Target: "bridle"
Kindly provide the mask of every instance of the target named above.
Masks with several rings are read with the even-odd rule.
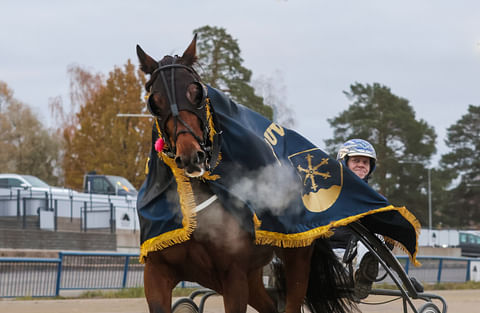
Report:
[[[157,120],[157,122],[160,127],[161,135],[166,143],[173,142],[173,147],[166,149],[165,153],[170,157],[175,157],[176,153],[176,142],[180,134],[191,134],[195,139],[201,148],[207,155],[207,160],[211,159],[211,151],[212,143],[208,141],[209,127],[208,118],[206,113],[207,93],[207,89],[205,85],[201,83],[200,77],[192,67],[177,63],[175,63],[176,57],[172,64],[161,65],[152,72],[150,81],[146,84],[146,90],[151,92],[147,102],[147,107],[150,112]],[[202,93],[202,99],[199,106],[195,108],[177,104],[175,82],[175,71],[183,68],[193,75],[194,80],[189,84],[193,83],[198,85]],[[156,91],[152,90],[154,82],[158,79],[159,74],[168,100],[170,111],[165,114],[161,115],[152,108],[153,101],[152,97]],[[182,119],[179,114],[180,110],[187,110],[196,115],[201,121],[204,128],[202,138],[196,135],[190,125]],[[166,122],[171,114],[174,124],[174,129],[171,142],[166,129]],[[168,84],[165,71],[170,69],[170,85]],[[185,129],[177,131],[179,123],[183,125]]]

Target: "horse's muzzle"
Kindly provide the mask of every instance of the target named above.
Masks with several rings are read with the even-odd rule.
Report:
[[[206,154],[203,150],[199,150],[194,152],[189,156],[181,155],[177,155],[175,158],[175,162],[178,168],[184,169],[186,175],[190,177],[200,177],[205,173],[207,165],[206,162]]]

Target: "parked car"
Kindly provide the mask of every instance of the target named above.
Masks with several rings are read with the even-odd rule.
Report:
[[[119,196],[128,195],[136,198],[138,192],[132,184],[125,178],[120,176],[110,175],[106,175],[96,174],[96,172],[90,172],[84,176],[84,184],[83,192],[86,193],[100,194],[111,195],[121,195]]]
[[[49,185],[45,182],[37,177],[30,175],[24,175],[9,173],[4,174],[0,174],[0,188],[11,189],[20,189],[27,190],[33,192],[48,192],[52,194],[70,195],[77,192],[70,189],[63,188],[59,187],[54,187]]]

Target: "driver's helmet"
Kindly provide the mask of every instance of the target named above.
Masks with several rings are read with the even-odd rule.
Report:
[[[349,157],[354,156],[365,156],[370,158],[370,171],[366,177],[367,179],[375,169],[377,157],[376,156],[376,152],[374,148],[368,141],[361,139],[351,139],[346,141],[338,151],[337,156],[337,160],[342,161],[346,164]]]

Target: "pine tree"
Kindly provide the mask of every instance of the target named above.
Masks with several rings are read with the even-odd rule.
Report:
[[[254,90],[250,83],[252,72],[242,65],[243,61],[238,43],[224,28],[212,27],[207,25],[192,31],[198,35],[197,51],[202,79],[213,87],[221,90],[229,94],[233,100],[246,106],[254,110],[272,120],[273,116],[273,112],[272,107],[268,106],[263,103],[263,98],[255,95]]]
[[[448,192],[448,199],[441,208],[442,220],[445,225],[460,227],[478,227],[480,224],[480,106],[470,105],[466,114],[461,117],[458,121],[447,129],[447,137],[446,144],[452,151],[443,155],[440,164],[444,171],[444,175],[448,176],[451,180],[458,180],[458,185]]]
[[[394,204],[399,205],[407,205],[424,224],[427,220],[427,172],[426,168],[431,157],[435,152],[435,143],[436,135],[434,129],[421,119],[417,120],[413,109],[406,99],[394,95],[388,87],[375,83],[373,85],[356,83],[350,86],[350,91],[344,93],[352,102],[348,109],[328,121],[334,130],[334,137],[326,141],[328,151],[334,156],[342,143],[353,138],[360,138],[368,141],[375,147],[377,154],[377,166],[372,181],[374,187]]]

